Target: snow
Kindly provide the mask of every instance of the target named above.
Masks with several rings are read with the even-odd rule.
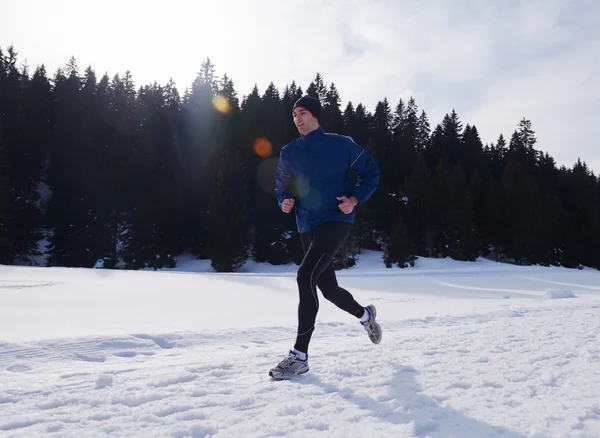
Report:
[[[273,382],[267,371],[286,355],[295,338],[297,299],[294,265],[277,266],[249,263],[237,274],[212,273],[209,261],[182,256],[176,269],[134,271],[0,266],[0,437],[101,437],[365,437],[600,437],[600,271],[514,266],[481,259],[472,263],[418,258],[414,269],[385,268],[378,252],[360,254],[358,266],[338,272],[339,283],[351,291],[361,304],[375,303],[383,330],[382,344],[373,346],[358,321],[323,299],[309,353],[310,372],[291,381]]]

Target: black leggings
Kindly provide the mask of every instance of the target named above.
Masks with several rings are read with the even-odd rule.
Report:
[[[299,351],[307,353],[311,337],[313,332],[319,305],[317,293],[317,285],[324,297],[341,309],[359,318],[363,316],[364,308],[356,302],[350,292],[338,286],[333,261],[335,255],[344,243],[349,234],[350,224],[341,222],[327,222],[317,227],[309,233],[300,233],[304,254],[304,258],[297,272],[297,280],[299,292],[298,321],[298,329],[296,342],[294,348]]]

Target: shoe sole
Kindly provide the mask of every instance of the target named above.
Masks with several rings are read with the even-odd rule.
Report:
[[[377,326],[379,333],[379,338],[375,340],[374,340],[370,338],[371,342],[375,344],[379,344],[381,341],[382,337],[382,333],[380,325],[375,321],[374,320],[374,325]]]
[[[369,337],[372,343],[377,344],[381,342],[382,337],[382,333],[381,326],[376,322],[377,314],[376,307],[373,305],[368,305],[370,306],[366,306],[370,309],[372,316],[373,320],[373,324],[378,328],[378,332],[380,333],[379,338],[378,340],[374,340]]]
[[[271,371],[269,371],[269,376],[278,381],[283,380],[289,380],[294,377],[297,376],[302,375],[309,371],[308,367],[307,369],[304,370],[298,373],[293,375],[283,376],[277,376]]]

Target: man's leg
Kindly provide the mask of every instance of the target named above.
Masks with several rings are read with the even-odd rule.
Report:
[[[314,328],[314,324],[318,307],[318,299],[316,295],[311,292],[310,288],[304,287],[300,287],[301,282],[299,280],[298,329],[298,335],[294,349],[290,351],[289,355],[269,371],[269,375],[277,379],[288,379],[293,376],[306,373],[309,369],[306,355],[311,335]],[[309,233],[301,233],[300,235],[304,256],[303,260],[298,271],[298,280],[304,277],[303,272],[318,266],[318,259],[315,259],[315,254],[314,249],[310,252],[311,242],[311,237]]]
[[[358,318],[363,317],[365,310],[354,298],[349,291],[339,286],[337,280],[334,266],[332,261],[323,272],[319,278],[318,287],[322,292],[324,297],[341,309],[349,313]],[[339,247],[342,246],[348,237],[350,229],[350,225],[343,223],[330,223],[328,227],[318,231],[323,231],[330,235],[335,235],[336,242],[339,242]]]
[[[303,353],[307,353],[318,311],[319,305],[317,293],[317,286],[323,273],[332,262],[336,253],[342,245],[348,233],[349,224],[326,223],[314,230],[308,235],[301,236],[305,255],[297,274],[297,279],[299,294],[298,317],[298,328],[297,337],[294,349]]]
[[[318,287],[322,292],[324,297],[341,309],[358,318],[363,317],[366,309],[357,302],[349,291],[339,286],[337,280],[333,263],[331,263],[322,274],[319,280]]]
[[[332,258],[332,261],[320,276],[318,286],[321,290],[324,297],[341,309],[358,318],[366,330],[371,341],[376,344],[381,341],[382,334],[380,325],[376,321],[376,308],[372,305],[365,307],[361,306],[354,298],[350,292],[338,285]],[[349,232],[337,224],[332,224],[328,229],[324,230],[337,241],[340,241],[340,247],[346,239]]]

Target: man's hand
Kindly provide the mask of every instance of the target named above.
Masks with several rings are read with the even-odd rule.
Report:
[[[285,213],[289,213],[292,209],[295,203],[295,199],[291,198],[289,199],[285,199],[282,203],[282,211]]]
[[[342,212],[346,214],[350,214],[358,203],[358,201],[356,197],[352,196],[348,198],[344,196],[340,196],[342,197],[337,197],[337,200],[341,200],[343,202],[338,205],[338,206]]]

